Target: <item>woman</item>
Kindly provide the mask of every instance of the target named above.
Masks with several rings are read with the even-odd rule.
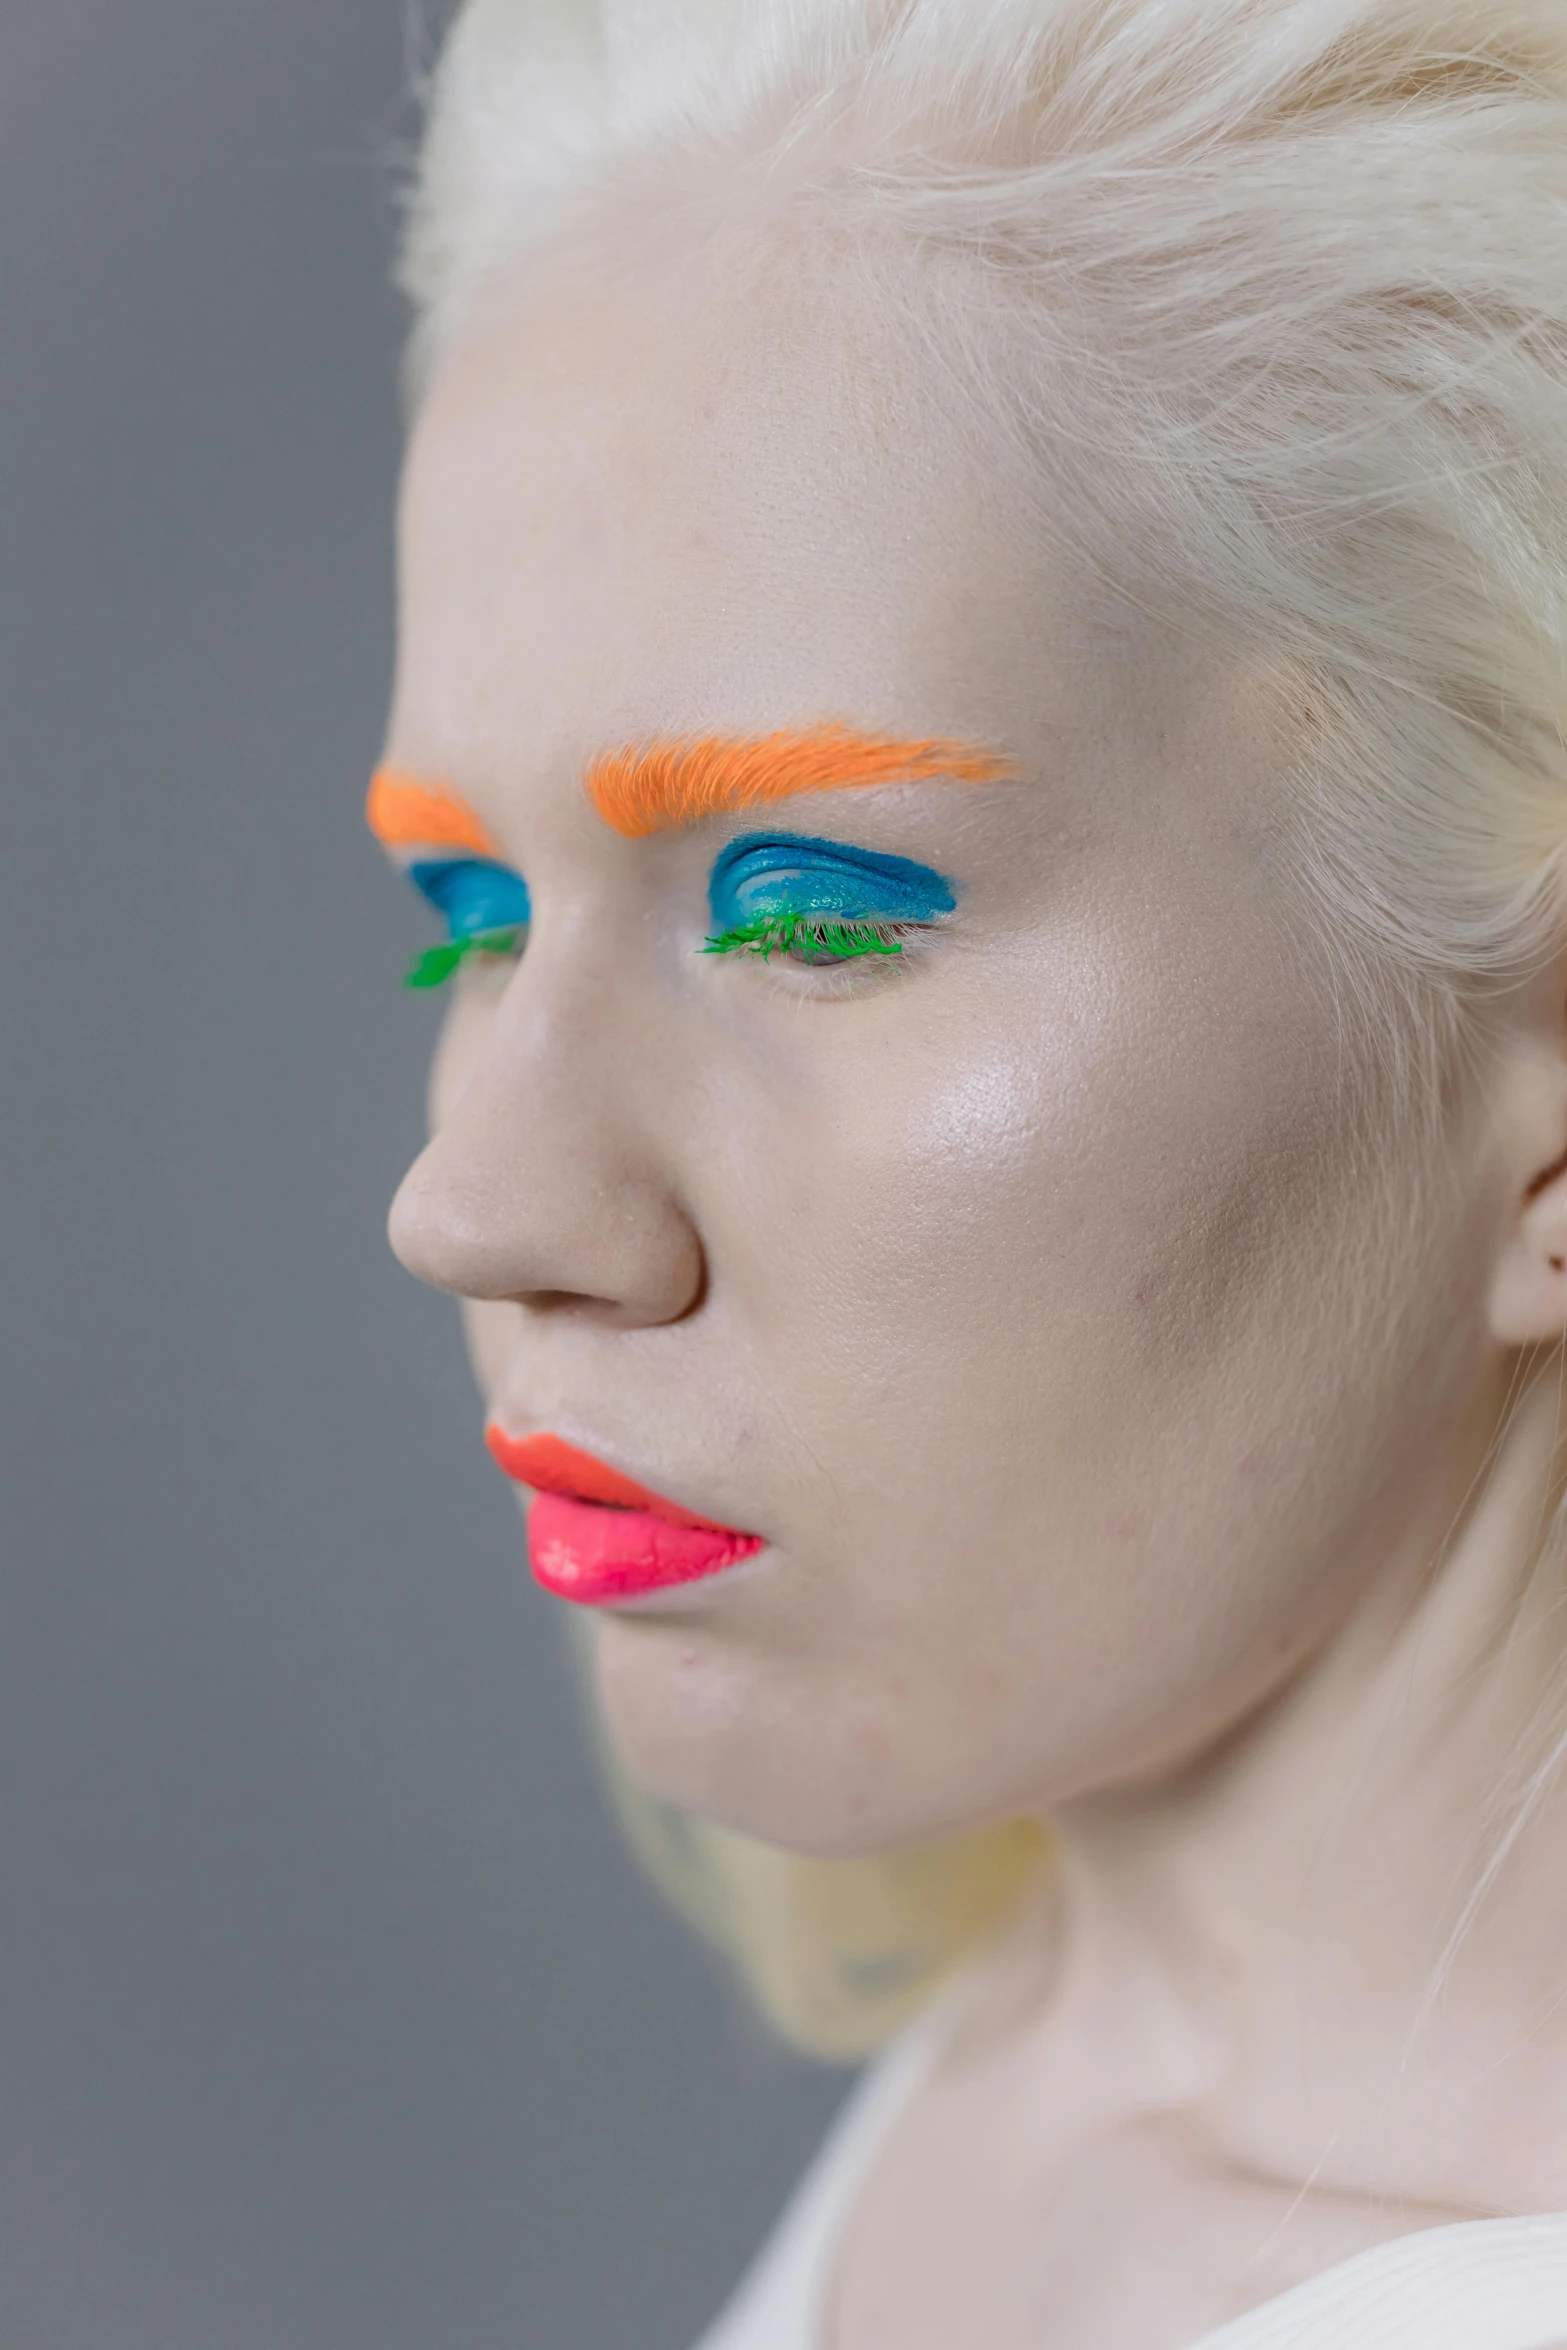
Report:
[[[1567,2338],[1567,1840],[1567,1557],[1559,1434],[1567,1253],[1567,20],[1550,0],[605,0],[471,0],[439,75],[408,260],[419,308],[399,681],[371,824],[448,924],[415,978],[454,985],[425,1150],[393,1210],[403,1262],[464,1300],[495,1459],[532,1501],[531,1563],[583,1629],[627,1804],[788,2029],[841,2051],[891,2041],[710,2350],[1173,2350],[1193,2342],[1531,2350]]]

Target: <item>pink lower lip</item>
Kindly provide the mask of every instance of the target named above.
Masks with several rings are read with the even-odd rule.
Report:
[[[766,1547],[762,1538],[716,1527],[679,1525],[645,1511],[608,1505],[557,1492],[538,1492],[527,1516],[530,1561],[536,1581],[556,1596],[585,1605],[609,1603],[711,1577]]]

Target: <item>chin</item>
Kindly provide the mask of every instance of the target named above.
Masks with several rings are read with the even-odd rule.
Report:
[[[758,1671],[725,1658],[689,1627],[628,1616],[597,1619],[594,1646],[599,1709],[615,1758],[650,1796],[687,1813],[760,1841],[799,1851],[829,1850],[823,1839],[838,1806],[806,1758],[813,1743],[810,1699],[802,1690],[789,1699],[758,1687]]]
[[[1030,1806],[1020,1789],[972,1786],[940,1743],[899,1738],[851,1693],[802,1668],[791,1673],[723,1653],[693,1628],[664,1624],[653,1640],[644,1619],[605,1617],[595,1622],[595,1669],[600,1714],[616,1759],[646,1793],[682,1812],[781,1850],[818,1858],[855,1858],[925,1843],[1012,1816]]]

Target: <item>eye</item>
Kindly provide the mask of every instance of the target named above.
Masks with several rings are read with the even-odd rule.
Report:
[[[527,883],[517,871],[494,860],[466,859],[416,862],[407,869],[411,882],[448,921],[448,940],[421,955],[406,975],[405,986],[427,989],[441,984],[474,955],[511,956],[520,950],[532,912]]]
[[[775,918],[761,917],[729,929],[707,940],[702,950],[706,954],[752,953],[768,960],[774,955],[798,963],[826,967],[870,955],[897,956],[903,953],[902,937],[909,925],[842,921],[788,915]]]
[[[929,927],[956,908],[953,886],[934,870],[910,861],[826,840],[783,834],[748,835],[725,846],[710,876],[710,906],[714,930],[702,951],[715,954],[744,952],[816,965],[838,964],[868,956],[900,956],[907,933]]]

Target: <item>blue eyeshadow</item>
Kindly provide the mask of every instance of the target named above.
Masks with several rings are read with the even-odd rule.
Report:
[[[532,914],[527,882],[510,867],[489,860],[465,859],[418,862],[408,868],[409,879],[448,921],[453,942],[489,931],[527,926]]]
[[[927,922],[954,910],[957,902],[952,884],[934,870],[909,860],[819,838],[779,833],[746,834],[726,845],[714,864],[708,889],[714,929],[721,933],[767,919],[819,915],[844,921]]]

